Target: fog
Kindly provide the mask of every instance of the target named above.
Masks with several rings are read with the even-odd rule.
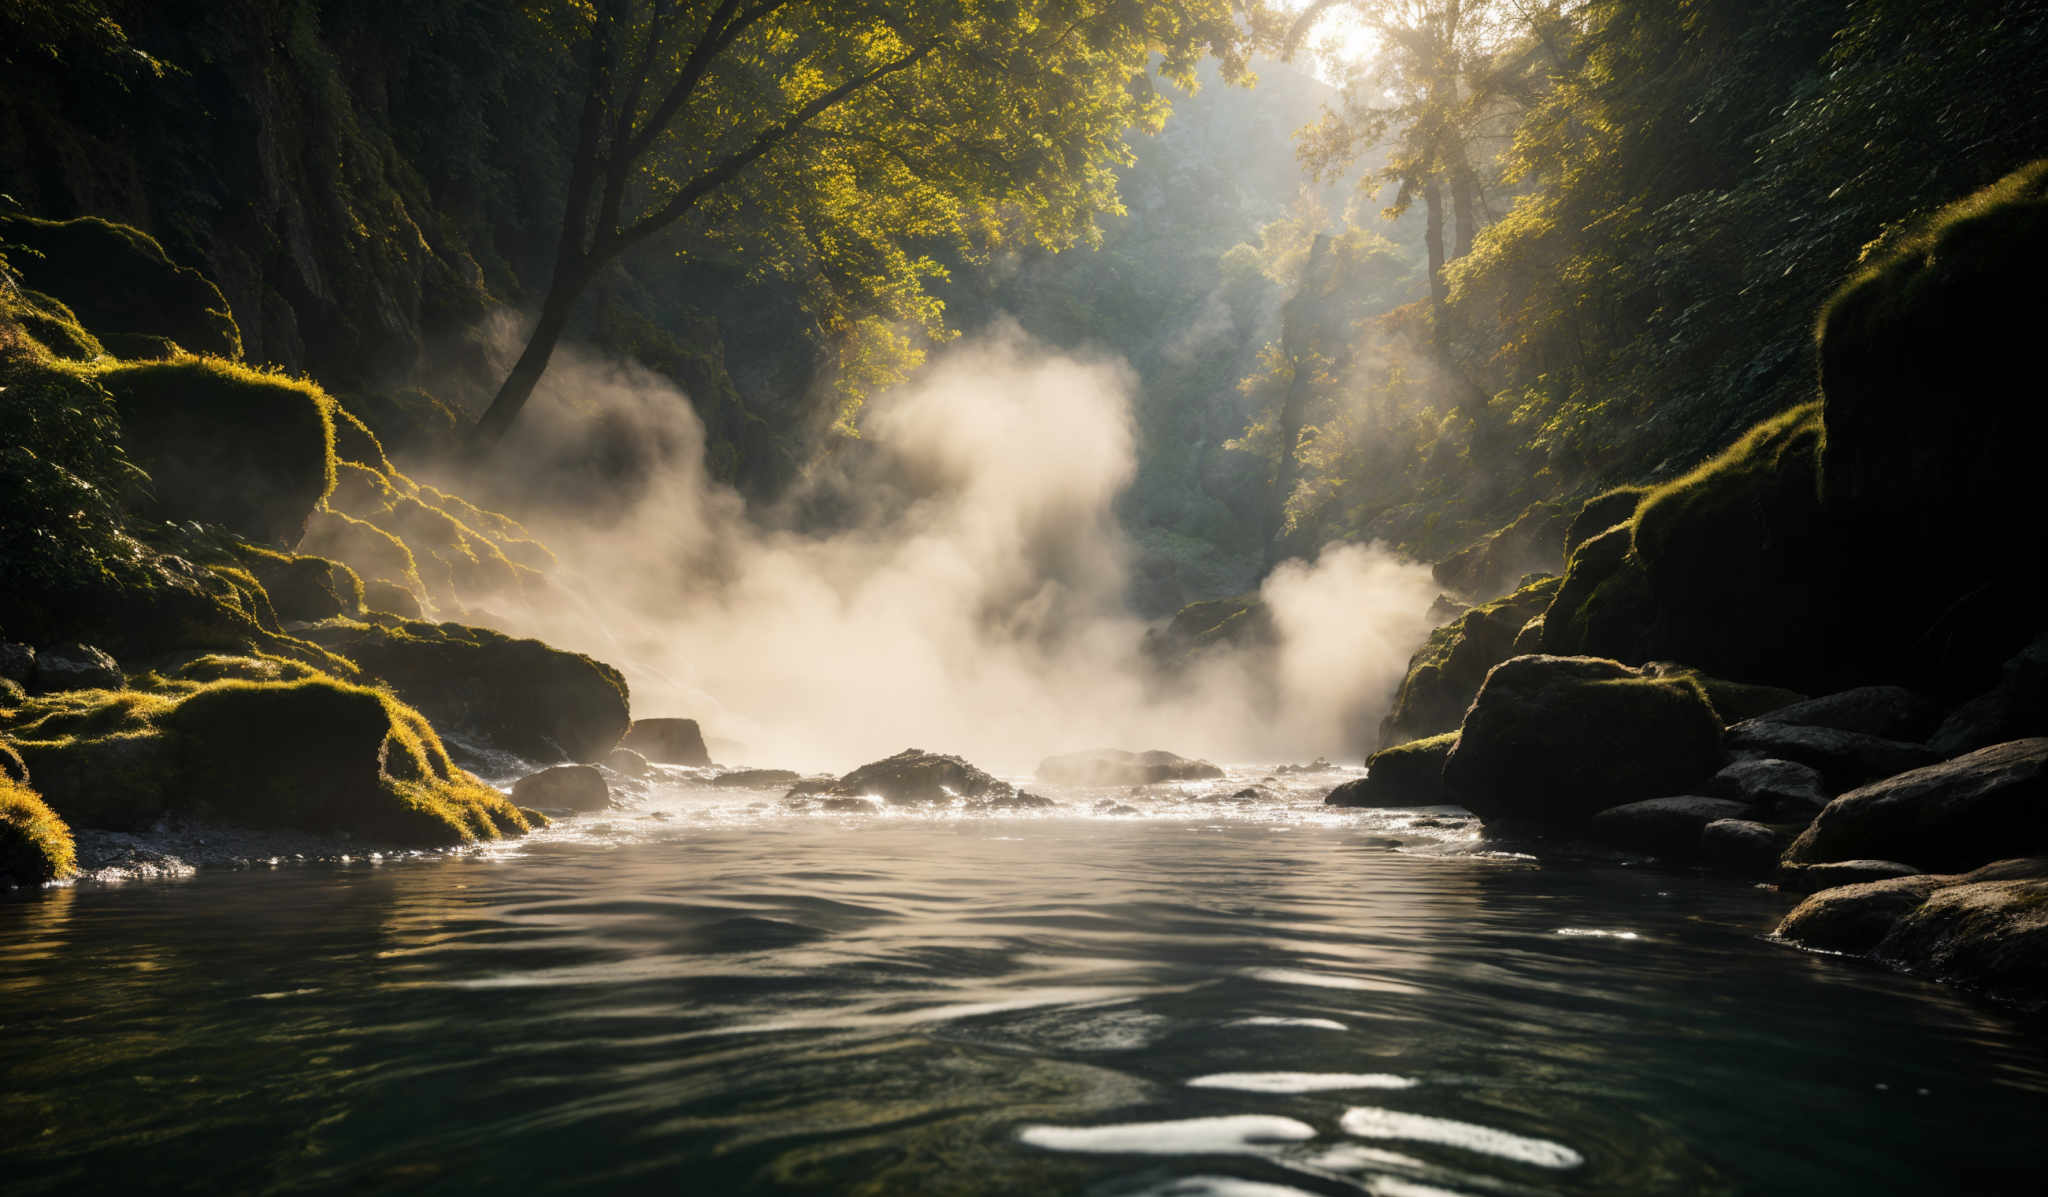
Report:
[[[1140,650],[1146,625],[1124,609],[1129,550],[1112,505],[1134,474],[1133,373],[1122,361],[1048,348],[1006,323],[936,353],[911,382],[873,400],[862,418],[863,439],[832,455],[796,498],[835,513],[823,533],[754,512],[705,470],[703,426],[675,385],[639,367],[561,351],[497,464],[494,491],[513,478],[531,500],[520,514],[563,560],[552,600],[493,605],[499,623],[617,664],[628,676],[635,717],[678,715],[698,718],[720,762],[837,771],[912,746],[962,755],[994,771],[1025,772],[1046,754],[1094,747],[1159,748],[1225,762],[1355,757],[1429,625],[1424,615],[1436,592],[1427,568],[1368,545],[1341,545],[1276,570],[1262,588],[1279,637],[1271,651],[1227,650],[1163,676]],[[566,503],[556,479],[592,479],[594,454],[617,485]]]

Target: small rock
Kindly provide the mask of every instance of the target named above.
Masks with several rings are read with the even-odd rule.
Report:
[[[1784,918],[1775,932],[1781,938],[1818,949],[1860,954],[1874,949],[1906,914],[1917,908],[1931,893],[1954,879],[1927,873],[1826,889],[1809,896]]]
[[[1777,723],[1755,718],[1729,728],[1725,746],[1740,759],[1784,759],[1806,764],[1820,772],[1825,785],[1837,792],[1933,763],[1938,757],[1924,745],[1901,742],[1861,733],[1821,727]]]
[[[1445,734],[1380,750],[1367,758],[1367,775],[1335,786],[1323,801],[1332,806],[1381,808],[1443,805],[1451,802],[1443,782],[1443,763],[1457,742],[1457,732]]]
[[[33,674],[36,655],[34,649],[26,644],[0,641],[0,679],[26,686]]]
[[[635,778],[644,778],[650,773],[650,765],[646,758],[638,752],[631,749],[621,747],[613,749],[603,760],[604,765],[625,776]]]
[[[620,744],[639,752],[650,762],[696,766],[712,764],[698,724],[694,719],[678,718],[653,718],[633,721]]]
[[[1761,878],[1770,876],[1776,867],[1788,836],[1777,828],[1755,821],[1729,818],[1712,821],[1701,830],[1698,847],[1699,859],[1709,867],[1739,876]]]
[[[125,684],[125,677],[113,657],[96,647],[76,642],[69,642],[41,649],[35,654],[28,687],[38,693],[92,689],[121,689]]]
[[[1760,758],[1737,761],[1723,768],[1704,787],[1710,795],[1741,801],[1761,808],[1764,812],[1788,819],[1809,819],[1829,801],[1820,772],[1810,766],[1780,759]]]
[[[589,812],[609,809],[611,804],[608,786],[597,767],[585,765],[562,765],[549,768],[521,779],[512,788],[512,797],[516,804],[547,810]]]
[[[1923,874],[1924,870],[1903,862],[1869,859],[1862,859],[1808,864],[1780,861],[1776,873],[1776,882],[1783,891],[1798,893],[1812,893],[1837,887]]]
[[[1689,860],[1698,856],[1703,829],[1714,821],[1739,819],[1750,809],[1743,803],[1727,799],[1698,796],[1673,796],[1630,803],[1600,811],[1591,819],[1590,832],[1597,840],[1614,845]]]

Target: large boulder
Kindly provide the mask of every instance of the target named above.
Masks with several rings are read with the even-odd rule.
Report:
[[[512,788],[511,798],[517,805],[547,811],[592,812],[609,809],[611,802],[609,789],[600,771],[595,766],[575,764],[554,766],[520,779]]]
[[[1771,722],[1760,719],[1741,722],[1729,729],[1725,746],[1740,759],[1789,760],[1807,765],[1819,772],[1828,788],[1839,791],[1932,763],[1937,756],[1923,745],[1899,742],[1857,732]]]
[[[1928,739],[1929,747],[1942,757],[1953,757],[1992,744],[2048,733],[2048,637],[2036,641],[2006,662],[1995,687],[1966,702],[1947,715]]]
[[[2048,850],[2048,738],[2032,738],[1989,747],[1956,759],[1902,773],[1838,796],[1788,850],[1787,859],[1796,863],[1863,858],[1905,860],[1926,869],[1960,871],[2022,851]]]
[[[381,617],[374,623],[336,623],[305,630],[305,637],[354,662],[365,674],[386,683],[445,731],[464,734],[529,760],[597,761],[617,745],[630,724],[627,687],[622,674],[607,664],[530,639],[516,639],[488,629]]]
[[[1036,777],[1049,783],[1079,786],[1115,786],[1148,785],[1171,781],[1216,779],[1224,776],[1223,770],[1208,761],[1188,759],[1160,749],[1136,753],[1113,749],[1098,749],[1045,758],[1036,768]]]
[[[1727,799],[1698,796],[1674,796],[1637,801],[1599,811],[1590,821],[1591,836],[1611,845],[1682,859],[1692,859],[1699,855],[1703,830],[1716,821],[1741,819],[1750,809],[1746,804]]]
[[[257,827],[348,833],[394,844],[429,846],[472,841],[527,831],[532,823],[498,792],[454,766],[428,720],[387,693],[319,676],[286,682],[217,681],[180,696],[96,691],[49,696],[8,714],[15,742],[51,809],[75,826],[135,831],[170,813]]]
[[[877,799],[895,806],[917,806],[963,804],[970,807],[1050,805],[1045,800],[1022,792],[956,756],[936,754],[913,748],[853,770],[824,789],[801,785],[792,789],[788,798],[818,797],[823,798]]]
[[[1407,672],[1380,727],[1381,745],[1392,745],[1455,730],[1490,669],[1515,654],[1515,645],[1523,628],[1547,608],[1560,582],[1552,575],[1530,579],[1513,593],[1467,609],[1431,632],[1423,647],[1410,659]]]
[[[1526,508],[1509,524],[1483,536],[1432,566],[1432,576],[1438,584],[1474,599],[1498,595],[1516,585],[1515,579],[1532,572],[1554,572],[1562,560],[1565,532],[1575,513],[1553,502],[1539,501]]]
[[[625,733],[622,745],[642,754],[650,762],[706,767],[712,763],[698,724],[694,719],[664,717],[634,720]]]
[[[1624,486],[1605,492],[1585,502],[1566,528],[1564,540],[1564,554],[1568,559],[1585,542],[1631,520],[1650,488],[1640,486]]]
[[[1380,750],[1367,758],[1367,775],[1338,785],[1324,798],[1327,805],[1349,807],[1407,807],[1449,804],[1450,799],[1443,782],[1443,764],[1458,740],[1457,733],[1452,732]]]
[[[1600,658],[1530,656],[1511,659],[1492,670],[1467,714],[1458,741],[1445,762],[1443,776],[1450,799],[1484,818],[1576,828],[1601,810],[1624,803],[1681,792],[1713,772],[1720,763],[1722,724],[1702,688],[1693,679],[1655,676]]]
[[[1803,946],[1844,953],[1864,953],[1895,967],[1976,988],[2035,1009],[2048,1002],[2048,857],[2002,859],[1963,875],[1921,875],[1821,891],[1809,897],[1785,917],[1775,935]]]
[[[113,395],[120,414],[122,443],[133,460],[151,476],[147,512],[165,519],[220,524],[259,544],[289,547],[298,544],[314,511],[335,483],[331,401],[317,385],[215,358],[182,358],[165,361],[131,362],[98,373],[99,382]]]
[[[1792,703],[1758,716],[1760,722],[1853,732],[1895,741],[1924,742],[1942,716],[1937,702],[1922,694],[1896,685],[1871,685]]]

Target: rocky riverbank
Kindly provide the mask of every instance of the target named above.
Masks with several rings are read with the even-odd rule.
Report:
[[[1504,598],[1479,594],[1416,655],[1383,733],[1390,742],[1368,759],[1369,776],[1330,795],[1334,805],[1460,804],[1480,815],[1497,835],[1582,838],[1811,895],[1777,929],[1786,943],[1860,955],[2036,1007],[2048,1004],[2048,614],[2048,523],[2035,517],[2034,441],[2017,422],[2039,382],[2030,339],[2048,313],[2048,162],[2037,163],[1887,239],[1820,315],[1818,399],[1761,423],[1723,453],[1670,482],[1622,487],[1587,500],[1556,543],[1562,578],[1529,577]],[[1485,541],[1438,581],[1471,577]]]

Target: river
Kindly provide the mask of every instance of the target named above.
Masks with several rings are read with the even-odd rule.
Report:
[[[791,815],[765,793],[701,789],[675,770],[622,809],[479,852],[211,869],[183,879],[76,885],[0,901],[0,1188],[11,1194],[199,1192],[1090,1194],[1102,1197],[1604,1193],[2033,1193],[2047,1185],[2048,1041],[2039,1023],[1919,980],[1787,949],[1763,938],[1787,901],[1769,890],[1611,861],[1544,859],[1493,849],[1453,813],[1332,811],[1318,804],[1334,777],[1280,778],[1250,769],[1219,782],[1110,793],[1049,792],[1061,810],[991,815]]]

